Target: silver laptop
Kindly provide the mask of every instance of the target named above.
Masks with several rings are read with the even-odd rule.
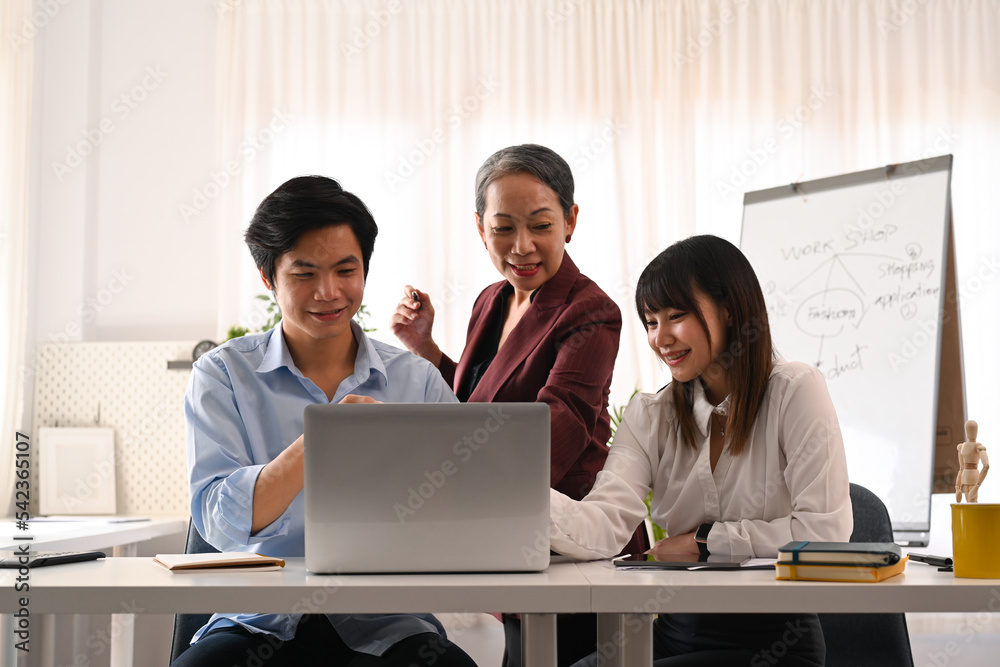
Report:
[[[438,403],[432,404],[353,404],[309,405],[304,411],[305,485],[305,556],[307,569],[313,573],[538,571],[549,564],[550,407],[540,403]]]

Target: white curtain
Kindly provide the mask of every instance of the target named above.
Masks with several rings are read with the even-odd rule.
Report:
[[[557,150],[572,164],[581,220],[569,250],[577,264],[621,305],[625,323],[612,392],[612,403],[624,404],[633,388],[656,390],[668,377],[649,353],[631,301],[636,278],[649,259],[672,242],[694,233],[714,233],[738,243],[744,192],[936,155],[955,153],[953,188],[960,285],[988,263],[1000,245],[996,183],[1000,182],[1000,6],[996,0],[675,0],[327,0],[247,0],[221,4],[218,50],[220,160],[230,163],[223,199],[220,330],[238,322],[252,323],[253,295],[263,291],[240,236],[257,203],[277,185],[295,175],[314,172],[337,178],[370,205],[381,228],[365,296],[381,338],[395,343],[386,322],[407,281],[430,292],[437,308],[436,339],[454,357],[461,353],[472,302],[482,287],[498,279],[473,228],[475,170],[490,153],[509,144],[537,142]],[[1000,367],[999,346],[993,345],[1000,280],[991,281],[962,303],[966,356],[982,363],[967,364],[969,407],[992,408],[1000,398],[993,376]]]
[[[31,0],[11,0],[0,3],[0,35],[3,39],[0,49],[0,472],[0,517],[11,514],[14,499],[14,450],[18,430],[22,427],[24,352],[26,329],[27,223],[29,136],[33,52],[31,40],[33,33]]]

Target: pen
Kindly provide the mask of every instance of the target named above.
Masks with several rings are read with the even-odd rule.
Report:
[[[941,567],[953,567],[953,562],[952,558],[937,556],[922,554],[908,553],[910,560],[921,562],[934,566]]]
[[[419,293],[415,290],[411,292],[411,296],[415,302],[416,300],[417,308],[420,308],[422,305],[420,301],[419,294]]]

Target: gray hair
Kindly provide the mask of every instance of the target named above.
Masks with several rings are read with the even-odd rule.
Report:
[[[574,204],[574,179],[568,163],[554,151],[546,147],[535,144],[523,144],[502,149],[490,156],[478,170],[476,178],[476,209],[481,221],[485,213],[486,199],[486,190],[492,182],[506,175],[521,173],[530,174],[554,191],[559,199],[564,218],[568,217],[571,208]]]

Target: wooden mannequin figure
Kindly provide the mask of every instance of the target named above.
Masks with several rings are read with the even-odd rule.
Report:
[[[989,464],[985,446],[976,441],[978,426],[975,421],[970,420],[965,423],[965,430],[967,441],[957,445],[960,468],[956,480],[956,502],[962,502],[962,495],[965,494],[966,501],[970,503],[978,503],[978,490],[986,477],[989,469]],[[982,464],[982,470],[977,470],[980,460]]]

